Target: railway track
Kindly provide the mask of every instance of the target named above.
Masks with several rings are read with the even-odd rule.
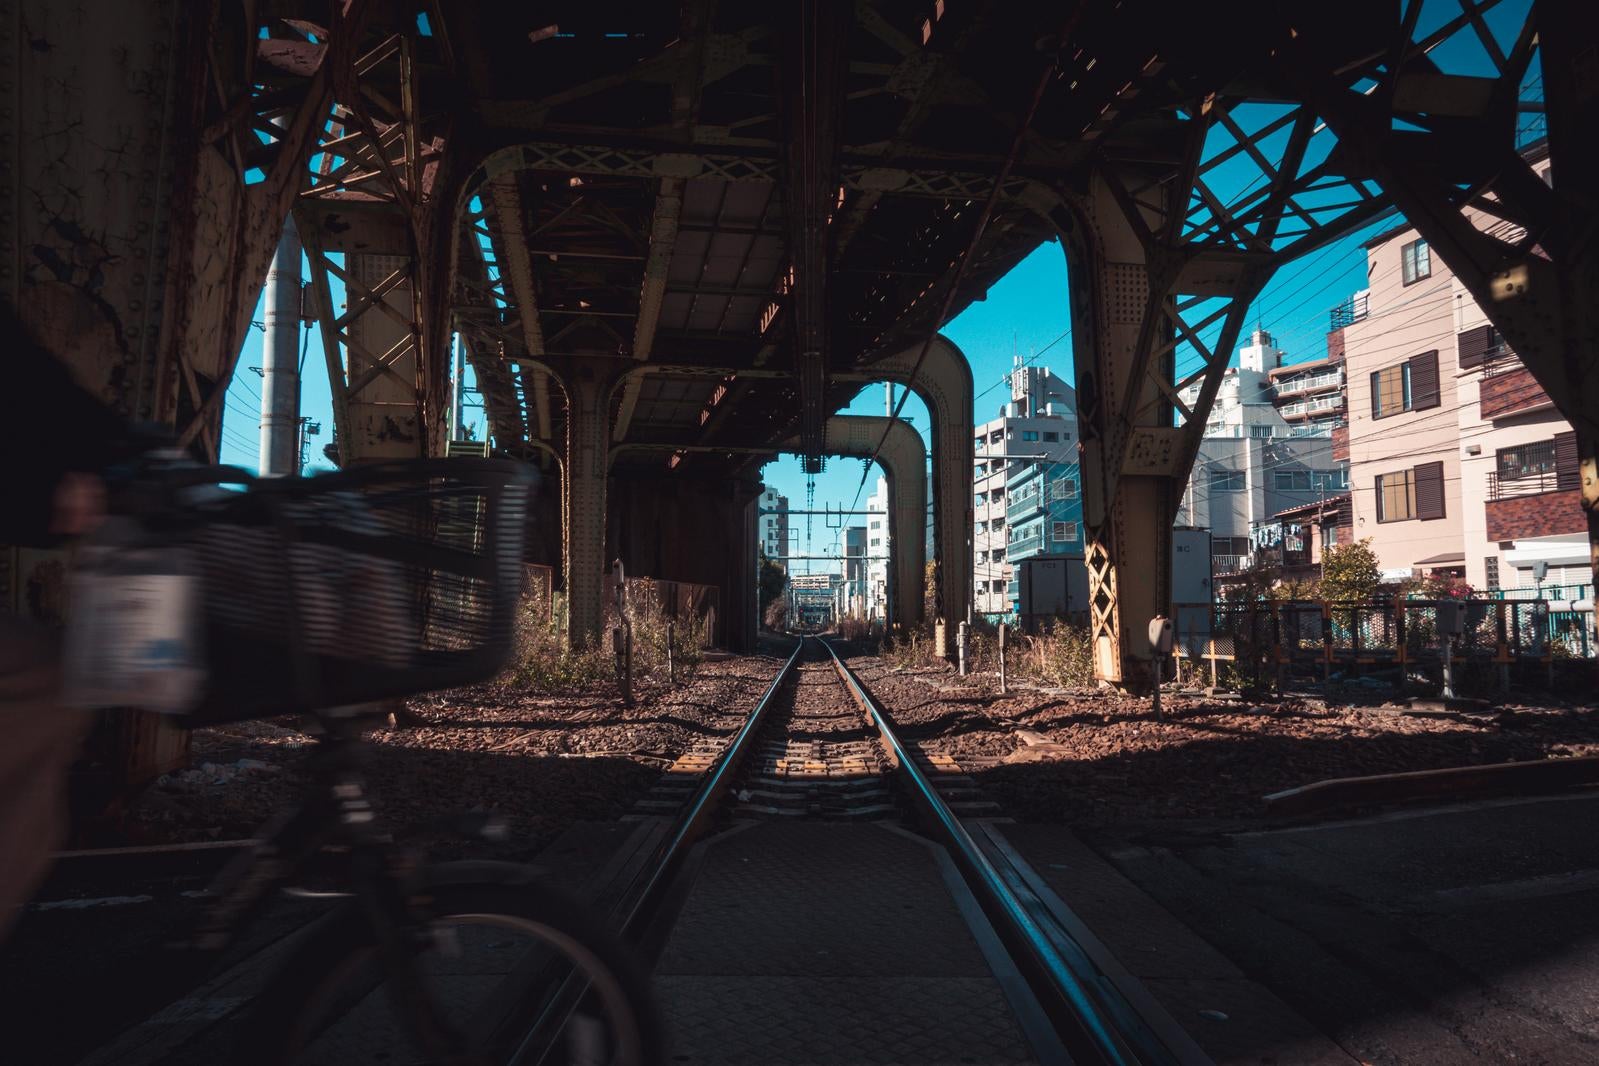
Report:
[[[929,847],[950,878],[947,888],[988,956],[989,969],[1007,983],[1010,1009],[1033,1054],[1015,1061],[1162,1063],[1207,1061],[1196,1045],[1113,960],[1015,852],[996,841],[985,818],[999,812],[959,773],[939,772],[934,761],[900,736],[888,712],[824,639],[804,638],[737,734],[702,772],[620,923],[655,959],[664,1003],[681,1036],[775,1061],[788,1061],[763,1044],[739,1044],[738,1034],[783,1028],[762,1006],[746,1023],[707,1015],[680,986],[694,984],[695,966],[741,972],[748,960],[711,950],[707,959],[703,944],[745,938],[780,952],[761,923],[747,917],[724,927],[711,912],[751,909],[747,889],[772,895],[773,923],[807,931],[805,943],[822,943],[836,924],[849,928],[838,907],[868,910],[873,879],[885,875],[873,849],[892,852],[905,837]],[[828,896],[830,847],[836,841],[841,864],[830,878],[855,881],[859,895]],[[887,934],[899,950],[929,931],[913,922]],[[790,882],[800,867],[813,868],[817,885],[796,895]],[[826,912],[831,901],[833,919],[806,930],[807,913]],[[913,891],[898,866],[888,880],[909,896]],[[896,965],[915,971],[923,962],[910,950]],[[862,823],[880,823],[881,839],[862,838]],[[718,995],[735,1011],[739,990],[723,988]],[[762,871],[774,884],[747,883],[750,869]],[[682,791],[686,768],[678,768],[669,787]],[[998,1061],[1008,1061],[1001,1038],[990,1047]],[[921,900],[895,904],[909,911],[930,905]],[[704,1048],[690,1048],[685,1060],[700,1061]],[[792,960],[774,959],[769,968],[784,971]],[[848,1027],[849,1017],[816,1023]],[[717,848],[730,853],[718,864]]]
[[[1207,1061],[1195,1044],[1115,962],[983,817],[997,813],[960,774],[936,772],[936,763],[898,735],[889,713],[824,640],[806,637],[797,647],[729,740],[687,752],[617,831],[587,899],[651,962],[678,1062],[888,1061],[1182,1063]],[[554,1046],[585,993],[585,985],[531,954],[499,971],[534,1021],[528,1046]],[[215,997],[234,988],[201,990],[198,1013]],[[95,1061],[144,1061],[104,1052]]]

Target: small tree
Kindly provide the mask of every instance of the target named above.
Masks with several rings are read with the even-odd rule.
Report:
[[[1377,592],[1382,580],[1376,555],[1370,546],[1370,537],[1351,544],[1326,547],[1322,555],[1323,575],[1320,584],[1322,598],[1332,602],[1349,603],[1370,601]]]
[[[789,611],[789,603],[787,597],[779,596],[767,604],[764,613],[764,623],[768,629],[777,632],[784,630],[787,623]]]
[[[937,591],[939,579],[938,564],[936,560],[926,562],[924,576],[924,617],[930,625],[937,616]]]
[[[787,585],[787,575],[782,566],[766,557],[762,551],[759,562],[759,602],[763,614],[769,605],[782,594]]]

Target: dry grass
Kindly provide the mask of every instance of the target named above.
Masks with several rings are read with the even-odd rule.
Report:
[[[511,668],[499,679],[503,687],[548,694],[567,693],[615,678],[617,666],[611,635],[618,625],[614,606],[607,609],[602,640],[567,649],[559,602],[547,605],[536,591],[524,597],[518,628],[517,651]],[[627,611],[633,634],[633,679],[635,685],[665,685],[668,680],[668,645],[676,683],[690,681],[703,658],[703,648],[709,643],[708,618],[673,618],[666,613],[653,581],[629,581]]]

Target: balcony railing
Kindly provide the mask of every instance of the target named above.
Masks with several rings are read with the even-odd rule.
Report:
[[[1318,397],[1285,405],[1279,409],[1282,416],[1286,418],[1326,411],[1340,410],[1344,405],[1343,395],[1333,396]]]
[[[1042,553],[1043,549],[1043,537],[1035,536],[1009,542],[1007,546],[1007,562],[1014,562]]]
[[[1277,383],[1273,387],[1274,394],[1279,397],[1343,384],[1343,375],[1341,371],[1330,371]]]
[[[1522,368],[1523,364],[1519,356],[1506,344],[1502,342],[1488,348],[1484,353],[1479,365],[1485,378],[1496,377]]]
[[[1212,570],[1214,575],[1221,575],[1237,573],[1243,569],[1247,563],[1249,557],[1238,555],[1212,555]]]
[[[1487,497],[1491,501],[1530,496],[1579,488],[1581,480],[1575,471],[1564,473],[1553,469],[1514,477],[1505,477],[1496,471],[1491,471],[1488,476]]]
[[[1369,293],[1363,292],[1354,295],[1330,310],[1330,330],[1337,330],[1368,317]]]

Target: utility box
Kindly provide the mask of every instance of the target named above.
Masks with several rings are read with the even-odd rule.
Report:
[[[1465,633],[1466,611],[1466,603],[1459,601],[1439,601],[1436,606],[1437,631],[1443,635],[1456,636]]]
[[[1204,654],[1206,643],[1211,633],[1212,606],[1215,594],[1212,578],[1212,539],[1209,529],[1178,527],[1173,529],[1172,562],[1172,619],[1177,644],[1186,658],[1195,659]]]
[[[1085,621],[1088,609],[1087,575],[1083,558],[1079,556],[1037,555],[1020,560],[1015,564],[1018,586],[1017,612],[1023,630],[1030,633],[1038,632],[1054,620]]]

